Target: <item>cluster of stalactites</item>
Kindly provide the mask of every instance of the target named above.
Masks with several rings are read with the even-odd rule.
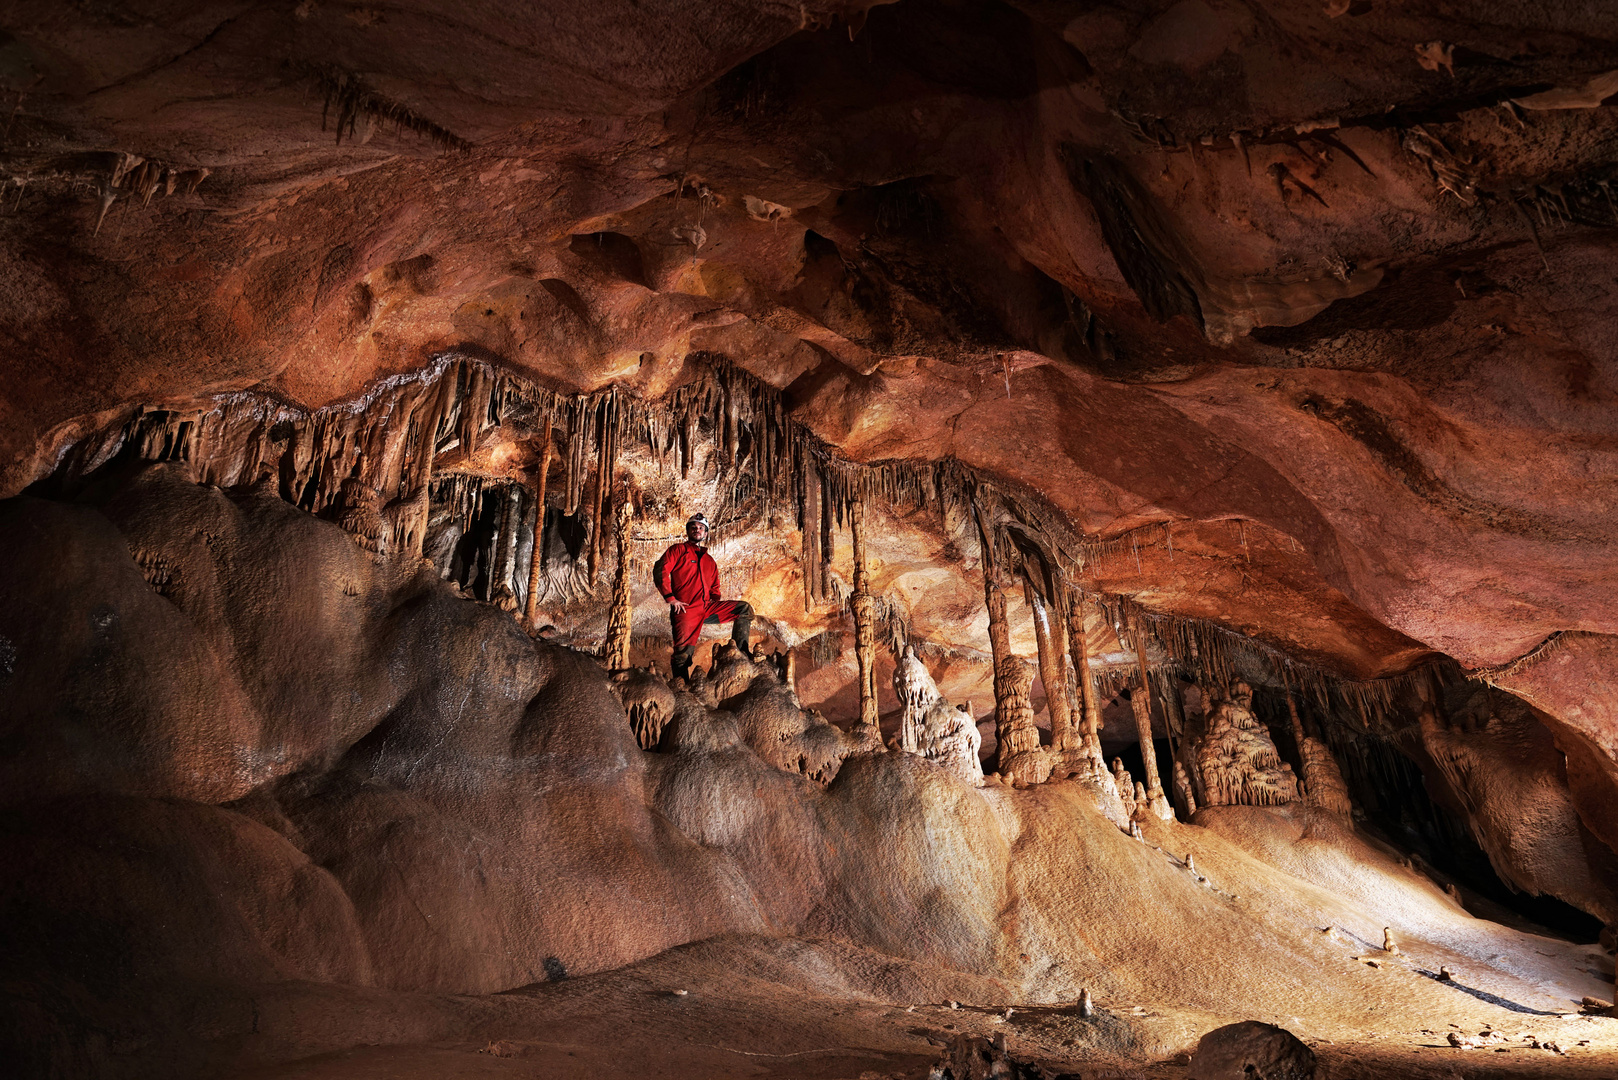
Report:
[[[937,513],[965,555],[1024,579],[1051,605],[1045,628],[1058,647],[1073,576],[1095,552],[1039,499],[998,489],[955,460],[864,465],[848,462],[791,417],[779,391],[718,356],[694,355],[690,378],[656,402],[640,401],[612,386],[587,394],[563,396],[477,359],[448,353],[422,372],[385,380],[354,401],[310,412],[263,394],[229,393],[192,409],[139,409],[68,448],[48,483],[70,490],[106,464],[122,460],[184,462],[198,481],[228,488],[254,484],[339,523],[371,551],[425,553],[431,533],[453,522],[457,541],[482,520],[474,596],[509,608],[580,599],[594,591],[612,557],[605,521],[620,455],[630,442],[644,446],[659,467],[690,471],[700,438],[718,450],[726,498],[719,516],[765,520],[777,509],[791,508],[801,531],[805,609],[849,600],[832,569],[836,530],[850,524],[857,505],[903,512],[923,508]],[[1335,696],[1369,728],[1389,714],[1401,680],[1360,683],[1337,680],[1208,622],[1152,615],[1122,597],[1089,597],[1112,626],[1147,624],[1167,663],[1221,686],[1254,667],[1287,676],[1328,715]],[[529,491],[521,477],[490,474],[477,453],[493,440],[543,442],[548,462],[553,431],[560,442],[560,482]],[[897,651],[911,634],[901,607],[874,595],[867,603],[889,647]],[[1047,656],[1040,662],[1066,685],[1070,726],[1079,713],[1083,689],[1072,667]],[[1096,667],[1091,687],[1104,699],[1131,681],[1131,672]],[[1080,752],[1094,772],[1104,771],[1092,731],[1054,749]],[[554,534],[561,516],[584,547],[564,550]],[[546,489],[555,513],[543,517],[535,505]]]

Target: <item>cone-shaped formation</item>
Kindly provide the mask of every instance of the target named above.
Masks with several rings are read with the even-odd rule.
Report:
[[[1186,741],[1199,803],[1206,806],[1274,806],[1298,801],[1297,781],[1290,766],[1282,761],[1268,732],[1252,711],[1252,690],[1244,681],[1234,683],[1228,696],[1208,694],[1212,703],[1201,730]]]

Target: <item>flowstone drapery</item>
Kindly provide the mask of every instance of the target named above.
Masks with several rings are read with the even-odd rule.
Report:
[[[907,646],[895,671],[894,687],[902,705],[900,750],[908,750],[935,761],[970,784],[981,785],[984,779],[980,759],[981,737],[968,706],[951,707],[943,698],[929,672],[916,655],[913,647]],[[913,742],[913,746],[904,746],[906,737]]]
[[[1187,753],[1191,764],[1199,804],[1206,806],[1275,806],[1299,801],[1297,780],[1290,766],[1282,761],[1268,732],[1252,711],[1252,688],[1240,679],[1232,684],[1228,696],[1211,689],[1205,692],[1211,704],[1198,733],[1187,736]]]

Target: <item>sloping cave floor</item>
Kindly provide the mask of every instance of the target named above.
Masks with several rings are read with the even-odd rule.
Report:
[[[383,1042],[390,1027],[434,1032],[419,1041],[365,1045],[229,1074],[248,1080],[424,1080],[429,1077],[684,1078],[787,1077],[870,1080],[925,1077],[949,1040],[963,1034],[1005,1038],[1009,1054],[1050,1074],[1089,1078],[1183,1078],[1199,1035],[1231,1019],[1156,1001],[1097,999],[1095,1015],[1081,1019],[1076,1005],[1010,1005],[993,980],[933,970],[849,946],[784,939],[730,937],[684,946],[622,969],[477,997],[396,994],[304,985],[271,988],[252,1004],[264,1040],[296,1041],[302,1028],[325,1026],[336,1013]],[[1318,1055],[1318,1078],[1612,1077],[1618,1056],[1618,1019],[1564,1012],[1568,999],[1529,990],[1515,1000],[1457,986],[1457,1008],[1444,1023],[1422,1016],[1401,999],[1398,984],[1426,979],[1420,961],[1398,958],[1381,969],[1391,988],[1366,1010],[1377,1018],[1347,1018],[1325,1030],[1303,1028],[1295,1017],[1262,1017],[1297,1031]],[[1447,1044],[1448,1032],[1472,1035],[1493,1030],[1499,1043],[1465,1051]],[[1532,1048],[1529,1039],[1557,1043],[1564,1052]],[[1254,978],[1266,978],[1262,956],[1254,956]],[[951,1007],[950,991],[975,1002]]]

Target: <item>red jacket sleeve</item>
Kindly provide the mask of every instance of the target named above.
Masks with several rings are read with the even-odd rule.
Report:
[[[673,589],[670,575],[671,571],[671,558],[677,550],[676,546],[668,549],[659,557],[654,566],[654,582],[666,601],[673,601]]]
[[[711,571],[709,578],[711,583],[710,592],[711,601],[719,602],[722,598],[719,586],[719,577],[715,560],[705,551],[702,556]]]

